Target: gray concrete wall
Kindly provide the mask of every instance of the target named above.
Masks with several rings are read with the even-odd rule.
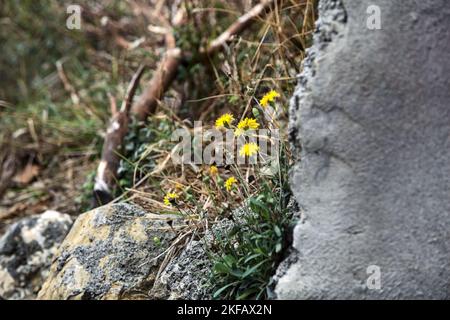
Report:
[[[285,264],[275,292],[280,299],[311,299],[450,298],[450,1],[442,0],[340,0],[320,0],[320,15],[317,32],[295,95],[292,99],[290,133],[294,152],[299,159],[292,171],[291,185],[297,200],[303,209],[302,219],[294,231],[294,263]],[[371,30],[366,27],[368,5],[378,5],[381,10],[381,30]],[[367,269],[371,264],[380,267],[381,290],[369,289],[366,284],[370,274]]]

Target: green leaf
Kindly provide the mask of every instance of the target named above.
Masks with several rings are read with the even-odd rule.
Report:
[[[258,118],[260,115],[259,110],[256,108],[252,108],[252,112],[255,118]]]
[[[225,291],[227,289],[237,284],[238,283],[240,282],[236,281],[226,285],[214,292],[213,297],[214,298],[215,298],[219,297],[221,293]]]
[[[249,275],[256,271],[259,267],[268,261],[268,259],[265,259],[259,263],[251,268],[247,270],[246,271],[242,276],[244,278],[245,278]]]
[[[242,271],[236,269],[232,269],[231,271],[230,269],[230,274],[236,277],[242,279],[240,278],[244,278],[243,273]]]
[[[225,257],[224,255],[224,259],[223,257],[225,263],[229,266],[231,267],[235,262],[236,261],[234,257],[230,255],[226,255]]]
[[[247,298],[249,296],[254,294],[255,293],[259,291],[256,289],[249,289],[245,291],[243,292],[245,293],[240,294],[237,298],[237,300],[243,300]]]
[[[257,253],[250,255],[251,256],[245,258],[244,263],[247,263],[256,258],[262,255],[260,254],[262,253]]]
[[[281,243],[277,243],[275,248],[275,252],[277,253],[281,252],[282,248],[282,244]]]
[[[279,226],[275,225],[274,227],[274,231],[277,236],[280,237],[281,237],[281,228],[280,230]]]
[[[256,213],[266,213],[268,209],[260,200],[254,198],[250,198],[249,201],[250,208]]]
[[[228,273],[229,271],[229,267],[224,264],[219,262],[214,265],[214,271],[220,273]]]

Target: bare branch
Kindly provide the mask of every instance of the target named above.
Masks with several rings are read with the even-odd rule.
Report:
[[[120,111],[128,114],[130,110],[133,98],[135,94],[137,87],[145,69],[145,65],[140,65],[137,71],[136,72],[133,76],[127,89],[127,92],[125,98],[122,103]]]
[[[178,48],[174,48],[167,51],[163,59],[148,85],[134,106],[132,110],[139,120],[144,121],[151,114],[155,112],[158,103],[171,84],[175,77],[181,60],[181,50]]]
[[[166,37],[165,41],[167,50],[163,58],[149,83],[132,110],[139,120],[144,121],[151,114],[155,112],[158,103],[166,91],[167,91],[175,77],[182,59],[181,49],[176,47],[176,40],[173,34],[172,28],[169,28],[170,24],[166,21],[162,21],[162,23],[167,29]],[[174,22],[175,26],[179,26],[185,22],[184,15],[184,10],[179,10],[178,19]]]
[[[117,172],[120,162],[119,156],[124,139],[127,132],[130,118],[129,113],[134,95],[145,68],[142,64],[133,76],[128,87],[127,92],[119,112],[113,112],[106,134],[102,152],[101,160],[97,169],[93,194],[94,196],[92,205],[94,207],[111,202],[113,195],[113,189],[116,184],[116,179]],[[113,102],[112,106],[116,104]]]
[[[236,35],[239,34],[250,26],[256,18],[262,14],[274,4],[276,0],[262,0],[259,4],[255,6],[248,12],[242,16],[237,20],[218,37],[210,43],[210,45],[205,49],[201,50],[200,54],[208,56],[212,55],[218,51],[228,42]]]

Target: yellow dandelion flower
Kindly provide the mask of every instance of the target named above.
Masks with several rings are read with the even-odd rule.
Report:
[[[216,166],[212,165],[211,167],[210,165],[209,172],[211,176],[214,176],[218,174],[218,168]]]
[[[230,126],[233,121],[234,121],[234,117],[232,114],[228,113],[226,113],[218,118],[215,123],[216,128],[218,129],[222,128],[226,126]]]
[[[270,103],[268,102],[272,102],[276,99],[274,98],[280,97],[280,95],[277,91],[273,90],[271,90],[265,95],[263,97],[260,101],[260,105],[263,107],[268,107],[266,106]]]
[[[169,206],[173,204],[174,204],[176,199],[179,198],[179,195],[175,193],[167,193],[164,198],[164,200],[163,200],[165,205]]]
[[[237,179],[236,181],[235,177],[231,177],[226,180],[225,185],[227,191],[231,191],[232,187],[237,183]]]
[[[247,128],[251,130],[257,130],[259,128],[259,124],[256,119],[250,118],[246,118],[247,122]]]
[[[244,130],[246,128],[247,124],[247,118],[244,118],[246,119],[240,121],[237,126],[238,129],[242,129]]]
[[[255,143],[246,143],[248,144],[244,144],[240,149],[239,154],[244,157],[245,156],[251,156],[255,154],[259,151],[259,146]]]
[[[243,134],[245,130],[255,130],[259,128],[259,124],[256,119],[252,118],[247,118],[246,116],[246,118],[242,120],[238,123],[237,128],[235,131],[235,136],[239,136]]]

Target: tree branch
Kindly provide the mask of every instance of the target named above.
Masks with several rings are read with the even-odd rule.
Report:
[[[103,147],[101,159],[97,171],[93,193],[93,201],[92,206],[95,207],[108,203],[113,199],[113,192],[112,188],[116,185],[117,176],[117,172],[120,162],[119,156],[124,138],[128,130],[128,126],[130,118],[129,113],[134,95],[136,91],[139,81],[146,66],[141,65],[130,81],[125,98],[122,103],[121,110],[113,115],[107,130]]]
[[[200,51],[200,54],[208,56],[212,55],[218,51],[228,42],[236,35],[239,34],[247,28],[253,23],[254,19],[261,15],[276,2],[273,0],[262,0],[259,4],[255,6],[248,12],[242,16],[237,20],[230,26],[221,35],[211,42],[207,48]]]

